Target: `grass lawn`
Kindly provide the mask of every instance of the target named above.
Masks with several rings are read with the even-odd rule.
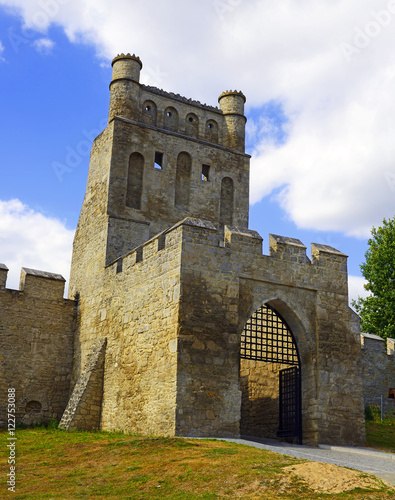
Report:
[[[366,429],[367,443],[369,447],[375,448],[386,451],[390,452],[395,453],[395,420],[390,421],[384,421],[383,423],[375,422],[366,422]]]
[[[0,460],[2,473],[0,479],[0,498],[60,500],[97,499],[173,499],[177,500],[210,499],[303,499],[345,499],[378,500],[395,499],[395,493],[383,485],[380,490],[355,490],[351,492],[330,495],[316,493],[299,480],[282,470],[287,466],[298,464],[305,461],[238,444],[209,440],[192,440],[177,438],[153,438],[130,436],[117,433],[107,433],[67,432],[55,429],[36,428],[17,430],[16,483],[16,493],[7,491],[6,474],[9,470],[6,430],[0,432],[1,451]]]

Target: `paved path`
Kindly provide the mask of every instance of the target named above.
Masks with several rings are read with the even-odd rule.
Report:
[[[366,448],[342,447],[338,446],[320,445],[318,448],[299,445],[294,445],[274,440],[249,438],[247,439],[233,439],[221,438],[221,440],[234,442],[272,451],[278,453],[306,459],[312,461],[328,463],[350,468],[374,475],[394,486],[395,486],[395,454],[391,453],[379,452],[372,449]]]

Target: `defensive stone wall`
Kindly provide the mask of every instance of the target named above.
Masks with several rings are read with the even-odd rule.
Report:
[[[362,370],[363,392],[365,407],[371,405],[381,407],[381,396],[383,396],[384,406],[384,415],[393,415],[395,411],[394,398],[387,398],[391,389],[395,389],[395,358],[394,347],[395,339],[389,339],[385,340],[379,336],[365,333],[361,333],[362,359]]]
[[[76,302],[63,298],[65,279],[60,275],[24,268],[22,270],[19,290],[6,289],[6,280],[8,269],[4,264],[0,264],[0,387],[2,396],[0,400],[0,426],[5,426],[7,421],[7,389],[16,388],[16,415],[17,423],[31,424],[47,421],[51,418],[60,419],[68,402],[73,358],[74,323]]]
[[[177,434],[190,435],[234,435],[239,432],[241,397],[239,382],[239,356],[240,336],[246,322],[253,312],[264,303],[269,303],[286,319],[296,339],[301,359],[305,443],[329,442],[362,444],[364,440],[362,389],[360,378],[360,342],[352,328],[353,314],[348,305],[346,256],[331,247],[312,244],[312,261],[306,257],[304,244],[271,235],[271,256],[260,254],[262,239],[256,232],[226,227],[224,240],[212,224],[204,222],[183,224],[181,267],[181,297],[179,317],[177,413]],[[347,353],[339,346],[347,343]]]
[[[176,399],[178,306],[180,293],[180,265],[181,245],[180,232],[176,228],[169,233],[165,231],[103,268],[99,279],[96,275],[95,283],[100,283],[100,292],[92,296],[89,289],[89,278],[78,291],[79,297],[78,334],[75,357],[80,361],[74,366],[73,385],[83,372],[82,368],[86,363],[92,346],[98,337],[107,336],[107,342],[104,370],[103,399],[101,417],[101,427],[108,430],[119,429],[174,436]]]

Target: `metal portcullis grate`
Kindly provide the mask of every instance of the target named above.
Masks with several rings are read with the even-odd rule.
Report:
[[[263,305],[255,312],[247,322],[244,328],[241,338],[241,347],[240,354],[241,358],[261,361],[294,365],[299,365],[298,352],[291,332],[284,320],[269,306]]]
[[[300,371],[298,367],[293,366],[291,367],[280,371],[279,376],[279,384],[280,388],[279,401],[279,428],[277,432],[277,437],[298,437],[299,443],[302,444],[302,434],[301,397],[301,382]]]

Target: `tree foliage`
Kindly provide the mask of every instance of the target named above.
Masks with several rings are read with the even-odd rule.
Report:
[[[363,275],[367,282],[364,286],[371,294],[365,298],[358,297],[358,301],[353,301],[353,305],[361,318],[361,330],[364,332],[378,335],[384,338],[395,338],[395,216],[393,219],[383,220],[383,225],[377,228],[373,227],[371,233],[371,237],[368,241],[369,248],[365,254],[365,261],[360,267]]]

